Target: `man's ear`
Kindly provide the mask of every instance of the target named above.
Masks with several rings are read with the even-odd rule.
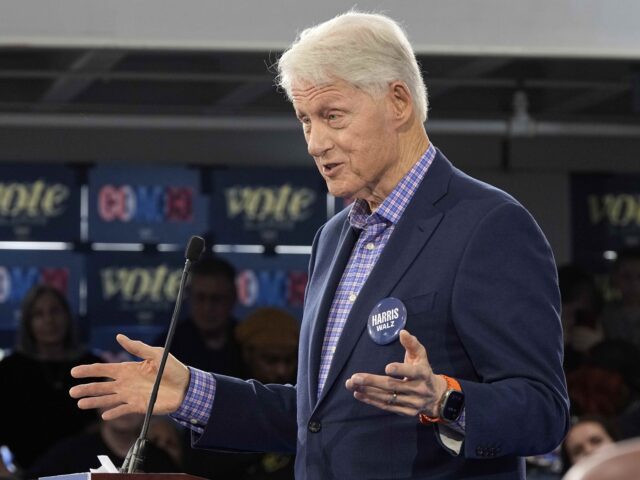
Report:
[[[391,111],[394,119],[401,125],[402,125],[409,121],[413,113],[413,100],[407,84],[401,81],[394,81],[389,84],[388,98],[391,106]]]

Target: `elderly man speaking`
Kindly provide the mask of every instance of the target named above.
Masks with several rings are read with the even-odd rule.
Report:
[[[551,451],[562,439],[568,424],[568,403],[562,367],[562,344],[556,271],[551,249],[531,215],[510,195],[466,175],[454,167],[430,141],[423,126],[427,116],[427,93],[414,53],[402,29],[386,16],[350,12],[304,31],[279,60],[279,82],[291,100],[313,158],[332,195],[354,198],[355,202],[324,225],[314,237],[301,331],[297,385],[269,385],[198,371],[170,357],[154,413],[169,414],[192,429],[194,447],[222,450],[295,452],[297,479],[524,479],[523,457]],[[78,366],[71,372],[76,378],[107,376],[115,381],[75,386],[71,391],[81,408],[104,408],[106,420],[131,412],[144,412],[161,350],[119,335],[119,343],[142,362]]]

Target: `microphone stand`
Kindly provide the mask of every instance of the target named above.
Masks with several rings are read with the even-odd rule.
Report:
[[[143,453],[147,442],[146,438],[152,413],[156,400],[165,366],[168,356],[181,308],[184,289],[192,263],[193,254],[194,249],[192,245],[195,239],[202,242],[201,246],[195,257],[196,261],[200,255],[204,247],[204,241],[199,237],[192,237],[187,248],[187,255],[181,278],[179,289],[162,356],[154,384],[152,390],[142,429],[139,436],[129,450],[123,463],[119,470],[122,473],[136,473],[140,468],[144,459]]]

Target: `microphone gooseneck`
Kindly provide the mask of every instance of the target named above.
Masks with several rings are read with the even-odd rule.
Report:
[[[191,236],[185,252],[185,263],[182,274],[179,289],[164,348],[157,374],[152,390],[140,435],[130,449],[120,469],[120,473],[136,473],[140,468],[144,459],[144,449],[147,442],[146,438],[153,409],[156,402],[161,380],[169,353],[173,338],[182,303],[183,292],[192,263],[197,261],[204,250],[205,245],[204,238],[197,236]]]

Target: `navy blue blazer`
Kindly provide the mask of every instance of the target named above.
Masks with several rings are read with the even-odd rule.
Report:
[[[318,399],[317,382],[321,348],[329,309],[336,289],[358,235],[350,226],[345,209],[319,229],[313,244],[301,332],[297,386],[268,385],[217,375],[217,391],[209,423],[195,447],[232,450],[296,452],[296,479],[524,479],[524,456],[549,452],[561,442],[569,423],[568,401],[562,365],[563,348],[556,269],[550,246],[530,214],[510,195],[470,177],[453,167],[440,151],[396,227],[351,310],[334,355],[325,387]],[[387,363],[402,361],[405,353],[398,340],[384,347],[373,342],[365,330],[368,314],[379,300],[391,296],[401,299],[408,310],[407,329],[426,347],[433,371],[458,378],[466,396],[466,434],[460,455],[451,455],[438,441],[436,428],[419,424],[416,418],[392,414],[357,401],[343,384],[355,372],[382,374]]]

